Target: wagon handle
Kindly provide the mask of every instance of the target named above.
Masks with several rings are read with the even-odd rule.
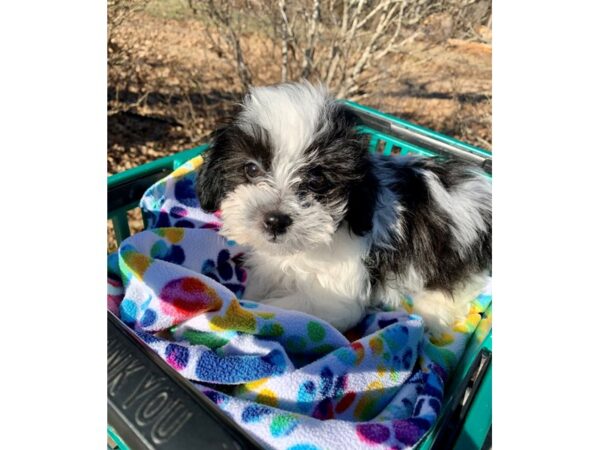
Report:
[[[120,449],[182,449],[200,446],[204,449],[261,449],[260,445],[231,419],[221,411],[206,397],[151,350],[112,313],[108,311],[108,368],[107,381],[108,403],[108,432]]]
[[[492,175],[492,154],[487,151],[433,131],[371,108],[349,101],[342,102],[353,111],[365,125],[376,130],[396,137],[400,139],[423,148],[440,154],[470,162],[479,166],[487,173]]]

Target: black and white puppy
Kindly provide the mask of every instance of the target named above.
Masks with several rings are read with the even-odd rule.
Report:
[[[221,234],[249,248],[246,261],[250,276],[245,298],[318,316],[343,331],[358,323],[368,306],[380,303],[397,307],[407,295],[413,299],[414,313],[421,315],[432,333],[442,333],[467,314],[469,305],[491,267],[491,185],[479,170],[464,163],[411,156],[389,157],[369,153],[366,143],[354,129],[352,114],[330,96],[324,88],[298,83],[252,89],[243,102],[241,111],[232,123],[218,131],[199,171],[197,193],[202,207],[208,211],[221,210],[223,223]]]

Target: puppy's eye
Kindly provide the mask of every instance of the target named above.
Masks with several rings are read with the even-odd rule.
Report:
[[[262,171],[257,164],[252,162],[249,162],[244,165],[244,170],[245,174],[248,179],[253,179],[259,176],[262,172]]]
[[[326,190],[329,184],[326,178],[319,170],[314,170],[308,173],[307,185],[310,190],[317,193],[321,193]]]

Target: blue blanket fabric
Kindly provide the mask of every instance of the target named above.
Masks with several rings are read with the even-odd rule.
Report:
[[[393,311],[372,311],[353,329],[344,335],[322,320],[305,314],[242,300],[247,275],[242,263],[244,249],[218,235],[219,218],[200,209],[194,194],[195,169],[203,160],[197,157],[149,189],[142,200],[141,206],[148,220],[148,229],[125,240],[109,261],[109,270],[122,281],[122,289],[110,282],[109,305],[148,345],[266,447],[300,450],[366,448],[410,448],[418,442],[438,417],[447,379],[491,300],[491,284],[473,302],[470,315],[464,321],[455,325],[453,333],[434,339],[425,333],[421,318],[411,313],[410,299],[406,299],[402,309]]]

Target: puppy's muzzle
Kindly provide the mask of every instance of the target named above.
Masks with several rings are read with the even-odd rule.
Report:
[[[267,231],[274,237],[284,234],[288,228],[293,222],[290,216],[277,211],[273,211],[266,214],[264,218],[264,226]]]

